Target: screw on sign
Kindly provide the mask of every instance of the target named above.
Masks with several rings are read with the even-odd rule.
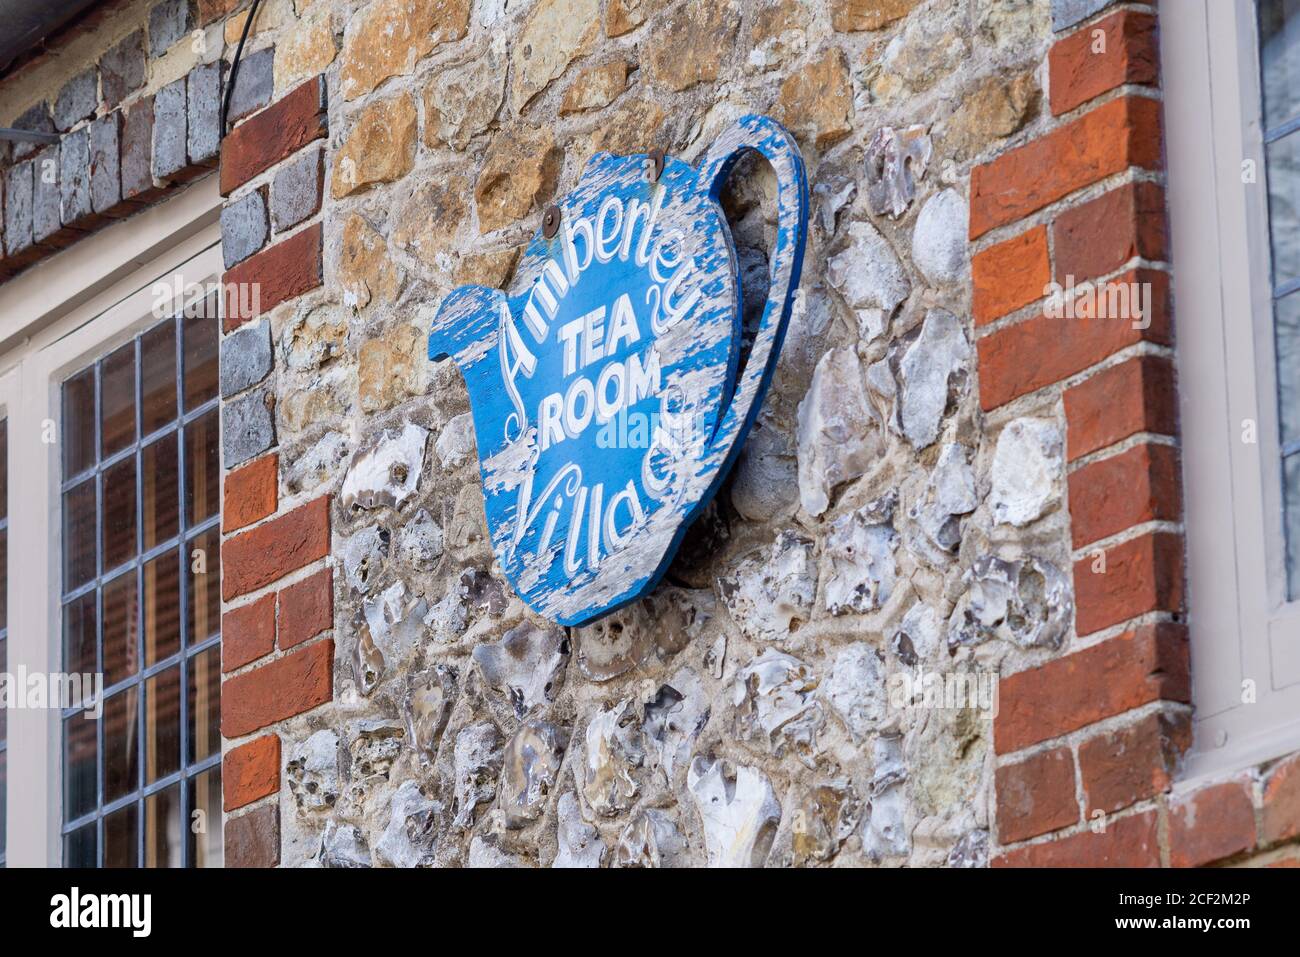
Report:
[[[458,287],[441,304],[428,338],[430,360],[453,358],[466,381],[479,451],[485,509],[495,555],[512,586],[532,610],[563,625],[582,625],[651,591],[667,568],[687,528],[714,495],[741,448],[776,366],[799,277],[806,236],[808,195],[803,162],[791,135],[768,117],[746,116],[724,132],[695,167],[660,152],[624,158],[601,152],[589,161],[575,189],[547,211],[518,268],[525,292],[513,297],[483,286]],[[772,255],[770,292],[749,354],[741,366],[741,295],[733,243],[717,199],[735,162],[749,150],[766,157],[778,177],[778,231]],[[640,415],[653,424],[641,441],[601,442],[611,423]]]

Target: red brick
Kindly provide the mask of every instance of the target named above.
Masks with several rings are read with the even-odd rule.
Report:
[[[234,531],[274,513],[278,505],[278,454],[270,454],[229,473],[225,478],[223,494],[222,528],[226,532]]]
[[[1096,22],[1057,42],[1049,52],[1049,79],[1052,114],[1061,115],[1102,94],[1125,84],[1155,85],[1159,76],[1155,17],[1144,13],[1121,11]],[[1099,30],[1104,32],[1102,37],[1096,36]]]
[[[1058,748],[1031,757],[1024,761],[999,767],[996,771],[997,819],[999,842],[1010,844],[1076,823],[1080,819],[1075,790],[1074,761],[1068,748]]]
[[[1177,433],[1177,397],[1172,363],[1161,357],[1140,355],[1102,371],[1065,391],[1064,404],[1067,422],[1067,457],[1070,462],[1141,432],[1172,436]]]
[[[223,290],[226,297],[225,331],[230,332],[246,322],[284,302],[320,286],[323,280],[322,261],[322,224],[318,222],[257,253],[226,272],[223,277]]]
[[[1263,810],[1261,824],[1261,843],[1269,844],[1300,837],[1300,753],[1281,762],[1271,770],[1265,782],[1263,792]]]
[[[973,311],[976,325],[986,324],[1044,297],[1045,288],[1051,279],[1046,226],[1039,226],[1011,239],[983,250],[972,258]]]
[[[1097,558],[1090,554],[1075,563],[1073,572],[1076,604],[1076,633],[1081,637],[1152,611],[1181,612],[1183,603],[1183,541],[1181,535],[1157,531],[1104,549],[1105,571],[1093,572],[1092,567]]]
[[[1133,166],[1154,171],[1162,167],[1162,143],[1159,102],[1145,97],[1124,97],[1106,104],[1045,135],[1003,155],[989,163],[975,168],[971,176],[970,238],[976,238],[990,230],[1022,218],[1078,190]]]
[[[1041,315],[997,330],[977,341],[982,409],[988,411],[1021,396],[1061,381],[1098,363],[1120,350],[1142,341],[1150,341],[1168,345],[1172,343],[1169,309],[1169,276],[1165,273],[1141,268],[1114,278],[1114,283],[1150,283],[1150,321],[1147,328],[1135,328],[1135,322],[1125,318],[1057,318]]]
[[[239,4],[240,0],[198,0],[197,11],[199,25],[204,26],[228,14]]]
[[[286,587],[279,594],[279,647],[284,650],[308,640],[333,627],[333,578],[331,568],[324,568],[300,582]]]
[[[228,673],[272,652],[275,644],[275,594],[269,594],[252,603],[227,612],[222,617],[222,651],[223,671]]]
[[[280,782],[280,738],[274,734],[268,734],[233,749],[226,753],[223,759],[222,776],[224,795],[224,811],[230,812],[279,791]]]
[[[1186,629],[1171,622],[1143,626],[1035,668],[1002,678],[999,685],[999,708],[994,723],[995,751],[1000,754],[1011,753],[1158,700],[1191,702]]]
[[[1090,820],[1096,810],[1111,813],[1164,792],[1170,786],[1177,759],[1191,743],[1191,723],[1186,713],[1174,714],[1152,713],[1128,726],[1097,735],[1079,746],[1078,758],[1085,799],[1085,814]]]
[[[1152,810],[1106,823],[1105,829],[1098,834],[1089,828],[1068,837],[1020,848],[1001,855],[991,862],[994,867],[1098,868],[1102,867],[1149,868],[1161,866],[1157,838],[1157,814]]]
[[[1053,223],[1053,248],[1057,281],[1065,286],[1068,276],[1076,283],[1108,275],[1137,257],[1152,261],[1163,261],[1168,257],[1164,192],[1158,185],[1146,181],[1124,185],[1078,207],[1064,211]]]
[[[226,819],[224,831],[224,868],[270,868],[279,865],[279,807],[274,804],[267,804],[240,816]]]
[[[323,496],[225,541],[222,546],[223,598],[227,601],[269,584],[291,572],[324,558],[329,549],[329,496]]]
[[[1249,782],[1233,781],[1200,789],[1172,803],[1169,812],[1169,827],[1170,865],[1177,867],[1198,867],[1231,857],[1254,847],[1256,840],[1256,823]]]
[[[1140,444],[1116,455],[1090,463],[1069,474],[1068,483],[1073,545],[1077,549],[1141,523],[1157,520],[1176,521],[1181,513],[1180,473],[1177,449],[1168,445]]]
[[[252,670],[226,679],[221,690],[222,733],[225,738],[238,738],[331,701],[334,658],[334,642],[327,639],[307,646]]]
[[[307,81],[232,130],[222,141],[220,164],[220,192],[225,197],[241,185],[315,140],[327,136],[328,126],[325,106],[326,90],[323,76]]]

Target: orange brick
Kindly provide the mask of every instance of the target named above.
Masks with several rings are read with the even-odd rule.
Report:
[[[1230,857],[1254,847],[1256,842],[1256,821],[1249,782],[1238,780],[1200,789],[1173,802],[1169,812],[1170,864],[1176,867],[1199,867]]]
[[[1104,93],[1126,84],[1154,85],[1159,77],[1155,17],[1140,12],[1120,11],[1058,41],[1048,53],[1052,113],[1057,115],[1067,112]]]
[[[1079,548],[1142,523],[1157,520],[1176,521],[1181,513],[1180,471],[1177,450],[1169,445],[1140,444],[1116,455],[1090,463],[1069,474],[1068,483],[1073,546]]]
[[[1014,843],[1076,823],[1079,819],[1079,808],[1075,793],[1075,774],[1073,758],[1068,748],[1057,748],[1031,757],[1021,762],[1002,766],[996,769],[997,819],[999,841],[1004,844]]]
[[[331,569],[325,568],[300,582],[286,587],[280,592],[279,605],[279,647],[284,650],[306,641],[333,627],[333,578]]]
[[[227,738],[238,738],[331,701],[334,660],[334,642],[327,639],[309,645],[252,670],[227,679],[221,689],[222,734]]]
[[[328,122],[326,111],[326,84],[323,76],[318,76],[303,83],[228,133],[222,140],[220,159],[220,193],[226,197],[241,185],[315,140],[327,136]]]
[[[1159,794],[1170,788],[1175,763],[1191,742],[1191,726],[1189,716],[1185,712],[1173,714],[1153,713],[1140,718],[1131,725],[1099,734],[1081,744],[1077,752],[1085,802],[1085,814],[1090,821],[1097,811],[1112,813]]]
[[[1046,226],[1039,226],[1016,237],[982,251],[972,258],[973,311],[976,325],[986,324],[1044,297],[1044,290],[1051,279]]]
[[[1160,186],[1146,181],[1124,185],[1082,205],[1063,211],[1053,223],[1053,248],[1057,281],[1065,286],[1069,277],[1075,284],[1110,274],[1136,257],[1155,262],[1168,258],[1165,197]]]
[[[275,611],[276,595],[269,594],[249,604],[227,612],[222,617],[222,660],[224,673],[234,670],[272,652],[275,645]]]
[[[246,526],[275,512],[278,501],[278,454],[270,454],[227,474],[225,479],[222,521],[223,531],[230,532]]]
[[[232,749],[223,758],[222,778],[224,795],[224,811],[229,812],[279,791],[280,771],[280,738],[274,734],[268,734]]]
[[[1142,432],[1172,436],[1177,434],[1177,397],[1172,363],[1161,357],[1141,355],[1101,371],[1064,392],[1064,405],[1067,422],[1067,457],[1070,462]]]
[[[1075,563],[1073,572],[1076,606],[1076,634],[1083,636],[1153,611],[1181,612],[1183,604],[1183,538],[1175,533],[1154,532],[1112,546],[1104,551],[1105,571],[1092,571],[1098,556],[1087,555]]]
[[[328,553],[330,537],[328,496],[323,496],[225,541],[222,546],[223,598],[227,601],[267,585],[289,573],[321,559]]]

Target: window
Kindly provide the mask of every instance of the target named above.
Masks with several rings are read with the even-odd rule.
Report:
[[[1179,380],[1195,736],[1187,762],[1187,782],[1249,766],[1300,749],[1300,226],[1296,206],[1300,182],[1300,1],[1285,0],[1189,0],[1160,24]]]
[[[221,855],[219,828],[205,828],[202,842],[189,826],[196,810],[206,816],[217,810],[220,801],[219,478],[217,383],[217,309],[215,295],[185,316],[166,319],[62,382],[63,670],[69,674],[103,674],[104,694],[101,719],[81,708],[69,708],[63,718],[64,861],[67,866],[200,866]]]
[[[1276,343],[1279,433],[1286,541],[1287,594],[1292,601],[1300,597],[1300,209],[1296,208],[1300,192],[1300,0],[1262,0],[1258,7],[1263,127],[1265,148],[1272,273],[1273,321]]]
[[[10,569],[3,636],[7,667],[62,683],[57,700],[52,682],[48,706],[27,702],[6,712],[5,772],[10,783],[3,829],[5,862],[10,866],[221,866],[220,705],[218,321],[211,297],[205,311],[183,309],[220,278],[222,270],[217,179],[209,177],[123,223],[108,227],[0,286],[0,420],[8,421],[8,459],[23,465],[7,477],[12,506],[0,521],[9,552],[23,557]],[[191,291],[176,302],[160,293],[186,287]],[[102,696],[95,693],[94,675],[102,676]],[[90,673],[89,687],[72,678]]]

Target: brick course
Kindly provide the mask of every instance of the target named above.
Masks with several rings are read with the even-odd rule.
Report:
[[[1160,102],[1149,98],[1132,96],[1114,100],[1043,136],[972,171],[971,186],[970,237],[974,239],[997,227],[1012,223],[1081,189],[1134,166],[1146,170],[1161,170]]]
[[[313,709],[331,700],[334,662],[334,641],[326,639],[302,647],[252,670],[228,677],[222,685],[221,717],[222,735],[227,738],[238,738]]]
[[[323,496],[225,541],[222,548],[223,582],[223,599],[228,600],[265,586],[297,569],[324,558],[329,552],[329,531],[328,498]]]
[[[995,750],[1000,754],[1007,754],[1074,731],[1090,724],[1160,700],[1190,702],[1190,684],[1186,628],[1178,625],[1163,623],[1139,627],[1098,644],[1002,679],[1000,686],[999,710],[994,723]]]
[[[1147,811],[1104,823],[1105,827],[1098,832],[1088,828],[1064,838],[1021,847],[994,858],[991,863],[993,867],[1047,867],[1060,868],[1079,867],[1094,868],[1105,867],[1150,868],[1160,866],[1160,851],[1157,831],[1158,819],[1155,811]]]
[[[1171,317],[1169,312],[1168,277],[1165,273],[1142,269],[1117,276],[1113,282],[1151,284],[1151,315],[1148,327],[1140,328],[1141,323],[1127,318],[1059,318],[1042,315],[999,329],[977,341],[981,378],[981,406],[990,410],[1021,396],[1058,383],[1101,362],[1119,350],[1144,342],[1172,345]]]

